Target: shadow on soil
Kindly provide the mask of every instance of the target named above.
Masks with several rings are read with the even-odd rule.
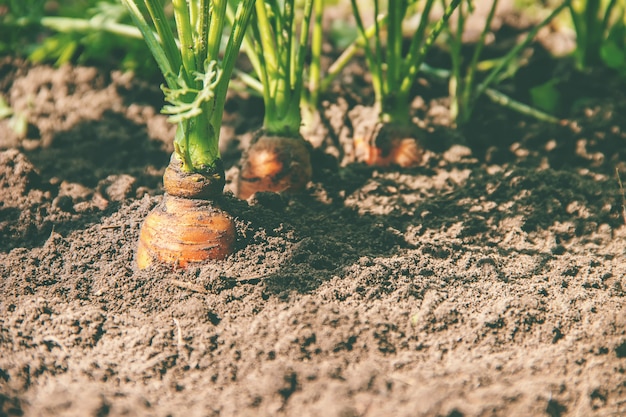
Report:
[[[167,163],[170,154],[163,149],[163,143],[149,138],[144,126],[137,125],[120,114],[109,111],[103,115],[102,119],[80,123],[68,131],[57,132],[49,146],[20,151],[27,159],[18,156],[7,169],[6,178],[0,179],[14,189],[1,197],[4,203],[0,208],[0,233],[9,237],[0,243],[0,251],[5,252],[18,247],[37,247],[43,245],[53,231],[65,236],[73,230],[82,229],[117,210],[121,200],[158,192],[162,176],[162,169]]]
[[[153,140],[148,136],[145,127],[130,121],[121,114],[106,110],[101,119],[80,123],[68,131],[56,133],[49,147],[40,147],[32,151],[23,152],[46,179],[55,177],[62,181],[82,184],[87,187],[96,187],[99,181],[111,175],[127,174],[137,178],[137,186],[156,188],[161,179],[159,175],[146,173],[150,168],[166,166],[170,154],[164,150],[163,142]]]

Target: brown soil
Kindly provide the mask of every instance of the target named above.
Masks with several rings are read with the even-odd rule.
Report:
[[[316,141],[314,179],[303,195],[290,197],[267,193],[243,202],[227,192],[224,204],[238,221],[237,250],[229,259],[183,270],[136,270],[133,261],[140,226],[148,211],[162,199],[161,176],[170,154],[173,129],[159,113],[162,98],[158,87],[124,73],[107,73],[93,68],[30,66],[14,59],[0,62],[0,92],[30,124],[25,138],[14,134],[5,118],[0,127],[0,416],[613,416],[626,415],[626,233],[624,207],[616,170],[626,177],[626,98],[601,73],[570,78],[570,94],[590,98],[567,114],[571,123],[555,126],[537,123],[487,103],[481,104],[477,120],[462,136],[448,127],[446,102],[435,93],[446,88],[421,79],[412,109],[424,134],[427,162],[417,169],[374,169],[353,162],[349,144],[360,119],[367,118],[368,94],[358,95],[364,79],[351,72],[344,91],[326,96],[323,134]],[[239,157],[261,120],[259,99],[234,94],[229,100],[222,135],[223,155],[228,168],[228,191],[232,191]]]

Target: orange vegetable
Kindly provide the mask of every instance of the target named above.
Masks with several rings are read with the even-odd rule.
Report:
[[[224,180],[223,168],[220,163],[215,171],[206,175],[195,173],[186,173],[181,170],[181,164],[174,155],[164,174],[165,195],[163,199],[149,214],[142,225],[136,257],[138,267],[143,270],[156,262],[164,263],[175,267],[184,268],[190,264],[212,259],[223,259],[232,252],[236,236],[236,231],[233,218],[218,207],[215,200],[223,192]]]
[[[420,165],[423,159],[424,151],[416,138],[419,134],[417,128],[412,126],[399,126],[391,124],[384,124],[372,138],[354,137],[354,146],[355,156],[358,161],[371,165],[386,167],[394,165],[402,167],[414,167]]]
[[[238,182],[238,198],[247,199],[256,192],[266,191],[291,193],[302,191],[310,180],[312,175],[312,170],[308,143],[302,137],[288,137],[260,134],[253,142],[242,158],[242,164]]]
[[[236,232],[233,220],[227,213],[213,205],[210,201],[170,196],[166,194],[162,202],[146,218],[141,230],[137,252],[137,263],[140,269],[148,268],[155,260],[178,267],[184,268],[190,263],[203,261],[209,259],[223,259],[232,252]]]

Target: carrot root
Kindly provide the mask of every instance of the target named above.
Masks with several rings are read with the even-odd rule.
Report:
[[[312,175],[312,170],[308,145],[306,141],[300,137],[289,137],[260,135],[252,144],[242,158],[241,171],[239,176],[237,196],[245,200],[255,193],[264,191],[294,193],[302,191],[310,180]]]
[[[411,126],[407,127],[390,124],[384,124],[374,137],[374,141],[363,137],[354,137],[354,148],[356,160],[370,165],[384,167],[393,166],[393,165],[405,168],[418,166],[423,162],[424,151],[417,138],[418,134],[417,129]]]
[[[179,268],[184,268],[191,264],[211,259],[216,260],[223,259],[232,252],[235,240],[236,232],[233,219],[225,212],[217,207],[210,201],[194,199],[182,198],[165,194],[164,199],[147,217],[142,225],[136,257],[137,264],[140,270],[147,268],[156,262],[172,265]]]
[[[212,259],[216,260],[225,258],[233,251],[236,234],[236,229],[232,217],[215,205],[215,200],[222,195],[225,182],[224,170],[221,161],[217,160],[214,166],[201,172],[184,172],[179,158],[174,153],[163,177],[165,192],[164,198],[149,214],[142,225],[136,255],[136,261],[139,269],[145,269],[157,262],[184,269],[190,264]]]

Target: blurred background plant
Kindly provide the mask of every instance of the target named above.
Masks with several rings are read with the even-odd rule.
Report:
[[[492,24],[499,2],[498,0],[492,0],[481,31],[469,54],[464,54],[463,48],[464,44],[463,35],[466,31],[466,23],[476,8],[472,1],[462,2],[455,13],[454,25],[447,25],[447,36],[445,44],[449,47],[449,53],[451,61],[451,70],[449,74],[439,71],[434,73],[449,75],[450,113],[457,126],[462,126],[470,122],[478,100],[484,95],[493,101],[519,112],[547,122],[555,122],[559,120],[538,109],[512,99],[494,88],[503,81],[512,77],[518,71],[523,61],[523,51],[535,38],[538,32],[549,24],[568,4],[568,0],[563,2],[553,9],[539,22],[532,27],[524,37],[520,40],[504,55],[487,59],[482,58],[488,37],[492,31]]]
[[[36,63],[51,63],[58,66],[67,63],[89,64],[140,72],[146,77],[158,75],[158,70],[149,52],[141,38],[141,33],[133,26],[126,8],[117,0],[10,0],[4,5],[0,5],[0,56],[9,55],[26,58]]]
[[[579,69],[587,69],[604,64],[626,76],[626,0],[572,0],[569,6],[571,17],[576,35],[576,47],[574,54]]]
[[[47,0],[9,0],[0,4],[0,54],[24,55],[30,49],[34,47],[41,32],[41,26],[34,23],[39,21],[46,13],[50,13],[46,9]]]

